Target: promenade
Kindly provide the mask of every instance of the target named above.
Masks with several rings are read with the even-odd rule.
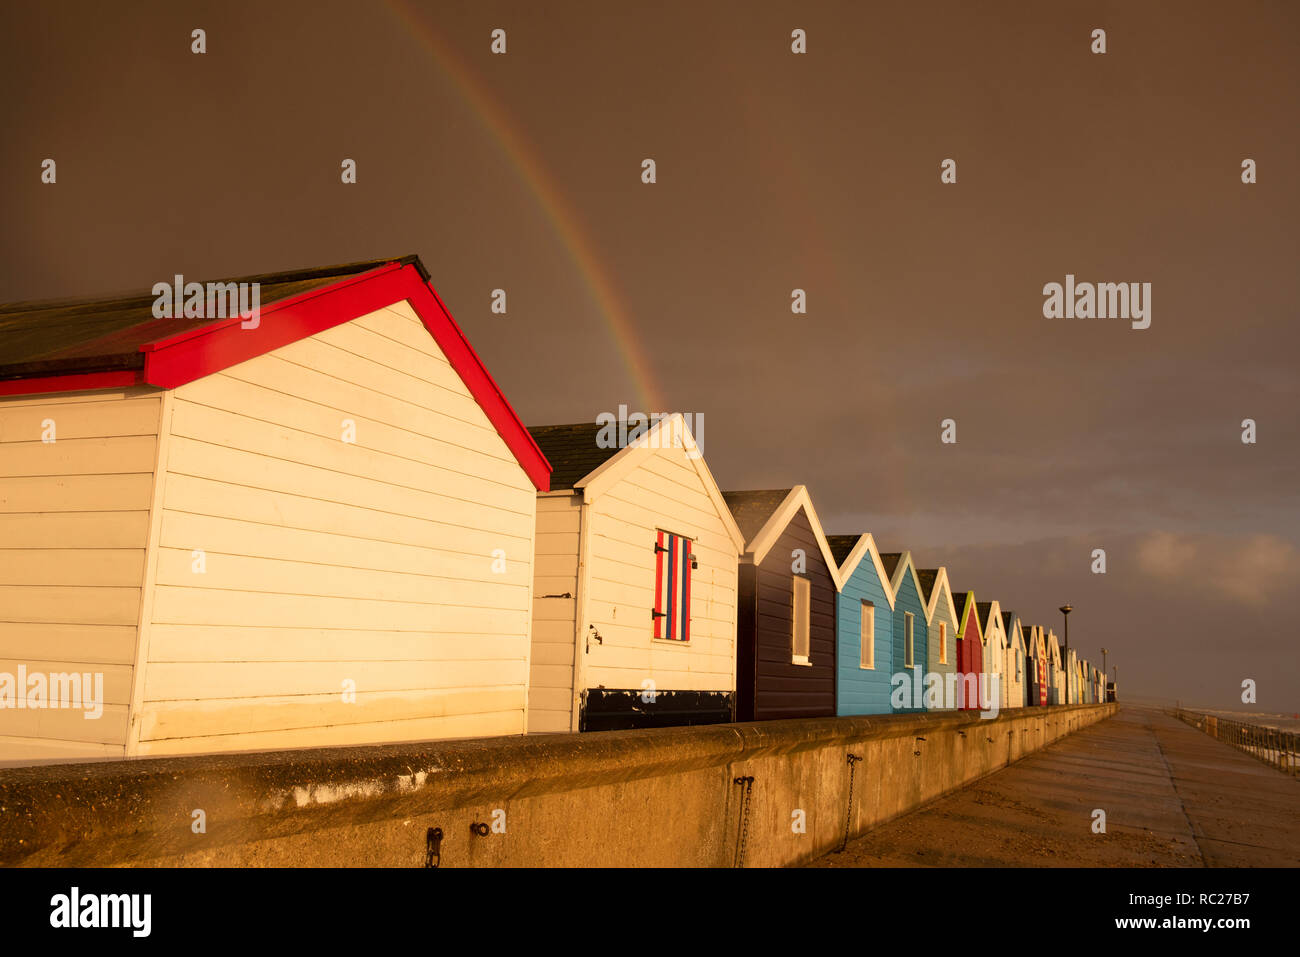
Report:
[[[1122,706],[1119,713],[925,807],[885,824],[850,844],[844,853],[826,855],[808,866],[849,867],[922,866],[1050,866],[1155,867],[1300,866],[1300,779],[1292,778],[1158,711]],[[1106,812],[1106,833],[1093,833],[1094,809]]]

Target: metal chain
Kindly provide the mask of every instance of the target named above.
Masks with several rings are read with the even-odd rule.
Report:
[[[754,781],[754,776],[741,776],[734,779],[734,784],[743,786],[741,801],[741,826],[738,838],[738,843],[735,867],[743,868],[746,847],[750,797]]]
[[[849,752],[847,757],[850,773],[844,837],[841,845],[834,853],[841,853],[846,849],[849,838],[854,791],[855,771],[855,764],[863,760],[861,756]]]

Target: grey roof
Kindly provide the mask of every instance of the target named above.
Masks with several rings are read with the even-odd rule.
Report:
[[[917,576],[921,589],[921,598],[924,603],[928,604],[931,599],[934,586],[937,580],[938,569],[917,569]]]
[[[1018,620],[1017,614],[1014,611],[1010,612],[1003,612],[1002,617],[1004,626],[1004,630],[1010,639],[1013,639],[1013,644],[1016,643],[1027,646],[1027,642],[1024,637],[1023,632],[1023,627],[1019,628],[1014,628],[1012,624],[1012,619]]]
[[[553,468],[550,484],[551,490],[573,489],[574,485],[620,451],[618,447],[603,448],[597,443],[598,434],[602,427],[593,421],[581,423],[562,425],[534,426],[528,428],[529,433]]]
[[[892,581],[897,566],[901,558],[901,553],[880,553],[880,557],[885,568],[887,574]]]
[[[154,318],[153,307],[157,297],[151,291],[122,296],[21,303],[0,306],[0,380],[83,373],[125,371],[144,368],[143,344],[212,325],[214,318]],[[427,272],[416,256],[404,257],[211,281],[259,284],[259,303],[262,307],[289,297],[323,287],[392,262],[413,263],[427,281]]]
[[[730,510],[748,545],[790,493],[791,488],[785,489],[728,491],[722,493],[727,505]]]
[[[858,535],[827,535],[827,541],[837,565],[842,566],[847,558],[862,536]]]

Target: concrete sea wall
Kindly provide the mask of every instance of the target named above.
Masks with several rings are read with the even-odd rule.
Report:
[[[1115,713],[1114,703],[1007,710],[990,720],[965,712],[793,720],[638,731],[529,736],[35,767],[0,771],[0,865],[7,866],[427,866],[431,830],[440,828],[439,866],[736,866],[743,836],[743,866],[779,866],[807,861],[839,846],[847,828],[853,837]]]

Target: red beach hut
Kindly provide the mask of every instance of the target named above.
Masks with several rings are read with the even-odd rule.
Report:
[[[982,631],[974,593],[953,589],[952,594],[955,606],[958,610],[957,648],[958,708],[962,710],[980,710],[979,681],[983,666],[983,644]]]

